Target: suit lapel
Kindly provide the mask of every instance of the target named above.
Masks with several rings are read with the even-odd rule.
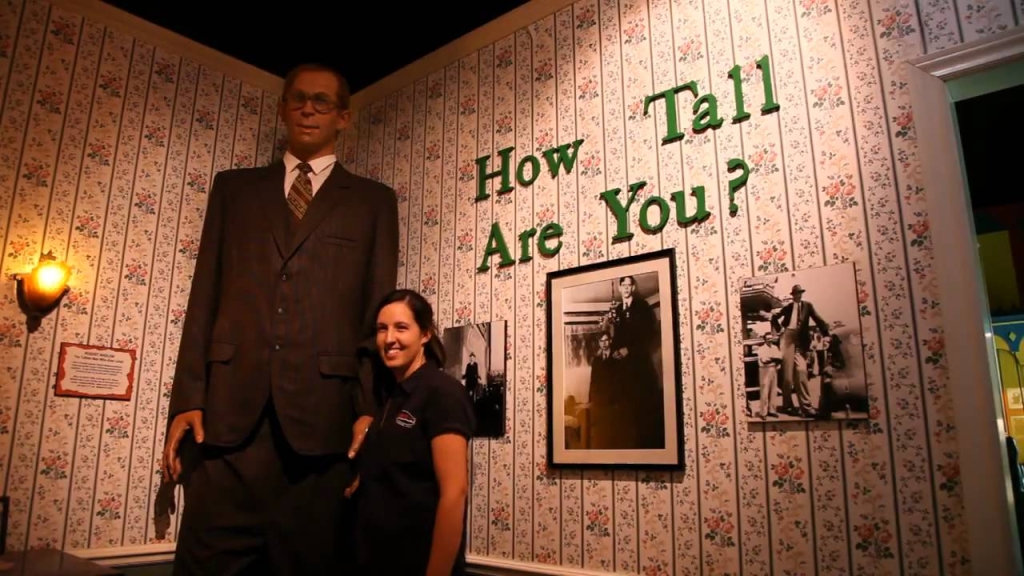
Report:
[[[295,231],[290,243],[290,248],[282,254],[285,260],[289,259],[323,220],[327,216],[332,212],[345,197],[346,189],[350,188],[352,183],[352,176],[340,163],[336,163],[327,179],[314,195],[302,219],[296,226]]]
[[[288,220],[290,213],[284,194],[284,185],[285,167],[283,161],[279,160],[267,166],[264,172],[259,191],[263,211],[268,218],[271,231],[281,257],[285,258],[291,250],[291,240]]]

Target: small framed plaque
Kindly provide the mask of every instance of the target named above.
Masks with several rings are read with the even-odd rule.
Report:
[[[122,349],[74,343],[61,342],[55,395],[113,400],[130,400],[133,392],[135,374],[136,354],[135,349]]]

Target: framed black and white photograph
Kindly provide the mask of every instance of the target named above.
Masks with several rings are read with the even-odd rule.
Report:
[[[750,421],[761,422],[867,419],[869,414],[863,338],[854,264],[848,263],[744,279],[739,302],[743,318],[743,353],[745,380],[746,415]]]
[[[547,274],[548,314],[548,445],[550,466],[676,468],[682,466],[682,445],[678,321],[674,248]]]
[[[476,420],[475,437],[501,438],[506,434],[506,328],[506,320],[447,328],[443,331],[442,340],[447,356],[444,371],[464,384],[473,403]]]

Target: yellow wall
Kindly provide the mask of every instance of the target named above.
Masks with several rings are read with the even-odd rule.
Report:
[[[1009,232],[1005,230],[977,235],[979,252],[990,309],[996,311],[1020,310],[1021,306],[1020,296],[1014,264]]]
[[[1024,447],[1024,352],[1021,348],[1021,340],[1024,336],[1024,321],[1001,321],[995,320],[993,324],[995,346],[1003,395],[1003,408],[1008,433],[1015,438],[1019,447]],[[1024,464],[1024,451],[1019,459]]]

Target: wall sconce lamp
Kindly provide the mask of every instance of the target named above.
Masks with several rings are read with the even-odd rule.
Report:
[[[71,274],[71,268],[64,262],[59,260],[53,255],[51,250],[41,256],[37,264],[28,274],[15,274],[18,301],[24,312],[32,319],[37,320],[47,315],[55,309],[61,300],[71,289],[67,284]]]

